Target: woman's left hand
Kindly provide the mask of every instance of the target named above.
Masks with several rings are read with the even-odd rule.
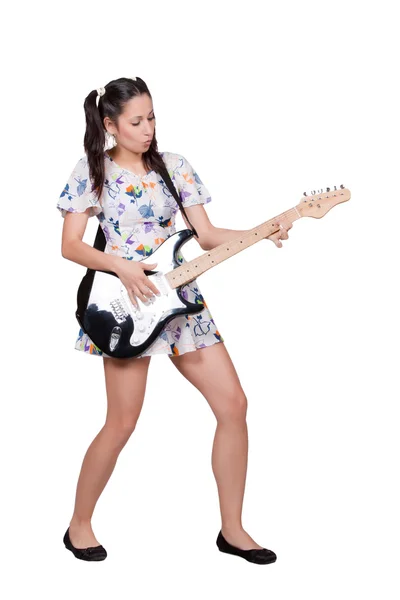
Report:
[[[280,230],[265,238],[270,240],[274,242],[278,248],[282,247],[282,243],[281,240],[286,239],[288,239],[289,235],[288,234],[288,230],[293,226],[292,223],[285,221],[281,220],[277,220],[277,222],[280,226]]]

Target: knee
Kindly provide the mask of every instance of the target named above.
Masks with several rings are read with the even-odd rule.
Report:
[[[216,416],[219,423],[231,423],[233,422],[240,423],[246,420],[248,402],[247,404],[247,398],[243,390],[237,390],[231,392],[226,398],[223,410],[219,411],[219,415]]]
[[[123,447],[127,442],[136,427],[137,422],[137,418],[135,415],[131,415],[127,414],[119,417],[107,417],[105,427],[109,434],[111,436],[116,447]]]

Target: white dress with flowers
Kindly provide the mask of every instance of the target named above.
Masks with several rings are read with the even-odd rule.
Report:
[[[72,172],[59,198],[57,205],[63,218],[67,212],[83,212],[89,208],[89,216],[96,215],[103,230],[107,242],[104,252],[117,255],[129,260],[140,260],[145,258],[146,262],[152,262],[151,255],[165,239],[176,232],[175,217],[179,207],[159,173],[151,171],[142,177],[118,165],[105,150],[104,154],[105,168],[105,175],[101,206],[91,189],[88,163],[86,155],[79,160]],[[206,306],[200,313],[175,317],[169,322],[155,341],[138,358],[157,354],[180,355],[224,340],[220,334],[203,297],[197,282],[194,280],[182,288],[182,294],[190,302],[202,302]],[[181,155],[169,152],[160,152],[169,174],[177,189],[184,207],[211,202],[210,194],[189,162]],[[81,328],[75,343],[75,348],[88,354],[107,357],[92,341]],[[179,263],[186,262],[182,255],[178,254]]]

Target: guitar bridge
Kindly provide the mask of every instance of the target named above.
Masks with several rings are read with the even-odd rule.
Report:
[[[127,320],[128,314],[129,314],[124,305],[122,300],[120,299],[115,299],[110,302],[110,304],[111,312],[118,323],[123,323]]]

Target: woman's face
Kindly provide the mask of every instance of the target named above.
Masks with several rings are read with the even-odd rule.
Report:
[[[151,142],[153,138],[155,129],[155,117],[151,98],[147,94],[143,94],[132,99],[126,103],[123,113],[120,116],[118,122],[118,130],[108,117],[105,118],[104,124],[108,132],[116,135],[117,144],[134,153],[143,153],[147,151]]]

